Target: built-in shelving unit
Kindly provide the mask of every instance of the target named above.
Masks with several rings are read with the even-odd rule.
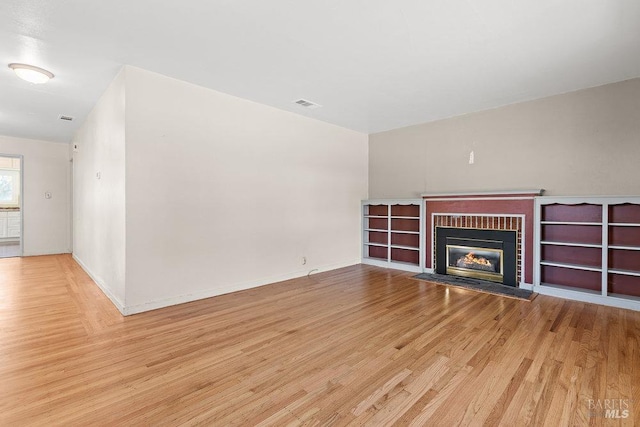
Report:
[[[533,287],[536,292],[640,310],[640,197],[538,197],[536,201],[536,274]]]
[[[423,244],[424,240],[423,227],[423,201],[419,199],[386,199],[382,200],[366,200],[362,202],[363,224],[363,254],[362,263],[417,272],[423,271]]]

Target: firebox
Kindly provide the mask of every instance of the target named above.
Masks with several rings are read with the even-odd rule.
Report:
[[[516,249],[517,235],[516,231],[440,227],[436,227],[436,273],[469,277],[496,282],[511,286],[517,286],[517,258]]]
[[[448,243],[454,243],[456,239],[450,239],[446,246],[447,262],[447,274],[471,277],[502,283],[503,281],[503,249],[491,249],[480,246],[474,246],[454,245]],[[475,244],[481,245],[488,242],[479,241]]]

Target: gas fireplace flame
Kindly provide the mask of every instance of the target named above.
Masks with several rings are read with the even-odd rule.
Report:
[[[474,252],[470,252],[463,257],[459,259],[457,263],[458,267],[467,267],[475,265],[486,268],[490,268],[493,269],[493,265],[490,261],[483,257],[474,255]]]

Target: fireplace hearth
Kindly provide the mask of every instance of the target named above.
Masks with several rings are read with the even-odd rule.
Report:
[[[517,233],[510,230],[496,230],[443,227],[436,227],[436,273],[475,278],[500,283],[511,286],[517,286],[517,253],[516,249]]]

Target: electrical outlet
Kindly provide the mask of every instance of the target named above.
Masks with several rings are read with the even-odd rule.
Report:
[[[474,151],[471,151],[469,155],[469,163],[470,165],[475,163],[475,156]]]

